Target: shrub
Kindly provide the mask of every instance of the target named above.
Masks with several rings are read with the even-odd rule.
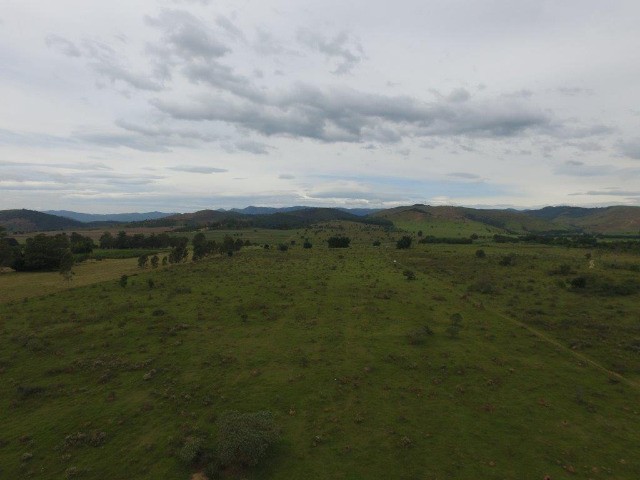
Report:
[[[410,270],[404,270],[403,274],[409,282],[410,281],[415,280],[416,276],[414,271]]]
[[[282,252],[284,252],[288,251],[288,245],[282,243],[278,245],[278,250]]]
[[[351,239],[349,237],[341,236],[333,236],[335,237],[330,237],[327,241],[329,248],[348,248],[350,244]]]
[[[311,242],[307,239],[303,244],[303,248],[308,249],[312,248],[312,246]]]
[[[407,339],[409,344],[414,345],[421,345],[425,342],[427,337],[433,335],[433,332],[429,326],[425,325],[415,330],[412,331],[407,334]]]
[[[128,276],[126,275],[122,275],[120,278],[119,282],[118,282],[121,287],[124,288],[125,288],[128,282]]]
[[[485,250],[479,249],[477,251],[476,249],[475,256],[478,258],[485,258],[486,256]]]
[[[381,244],[380,240],[376,240],[373,242],[373,246],[376,247],[380,246]]]
[[[450,316],[450,324],[446,330],[448,334],[452,338],[457,338],[462,327],[462,314],[456,313]]]
[[[188,437],[185,442],[179,453],[179,457],[185,464],[189,465],[195,462],[202,453],[202,439],[195,437]]]
[[[510,254],[508,255],[502,256],[499,262],[499,265],[504,266],[513,266],[515,263],[515,256],[514,254]]]
[[[406,249],[410,248],[412,242],[412,238],[409,236],[404,235],[401,239],[399,239],[396,243],[396,248],[399,249]]]
[[[579,288],[583,289],[586,288],[587,282],[587,281],[586,277],[582,276],[581,277],[577,277],[573,279],[572,279],[570,283],[573,288]]]
[[[279,439],[279,431],[273,419],[271,412],[263,411],[253,413],[228,412],[219,419],[218,446],[220,460],[223,465],[238,465],[255,466],[266,454],[270,446]]]

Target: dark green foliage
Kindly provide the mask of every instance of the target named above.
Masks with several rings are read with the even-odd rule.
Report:
[[[165,233],[157,235],[153,234],[149,236],[139,233],[133,235],[129,235],[124,231],[120,231],[115,238],[110,232],[106,232],[99,238],[99,247],[102,249],[162,249],[176,246],[176,244],[180,242],[182,237],[172,237]]]
[[[70,248],[69,238],[64,234],[60,234],[53,236],[48,236],[44,234],[40,234],[27,239],[22,256],[14,261],[13,267],[17,270],[33,271],[44,270],[54,271],[60,269],[60,262],[63,256]]]
[[[168,261],[172,264],[180,263],[186,261],[188,254],[187,245],[189,240],[185,237],[180,237],[178,242],[174,246],[169,254]]]
[[[138,267],[142,269],[146,268],[148,264],[149,258],[148,260],[148,255],[144,254],[138,257]]]
[[[312,244],[311,243],[307,238],[303,244],[303,248],[308,249],[312,248]]]
[[[514,254],[511,254],[507,255],[503,255],[499,261],[499,265],[502,266],[511,266],[515,265],[515,256]]]
[[[421,345],[425,343],[427,338],[435,333],[431,329],[428,325],[423,325],[417,329],[412,331],[407,334],[407,339],[409,344],[414,345]]]
[[[158,267],[159,262],[159,258],[157,255],[153,255],[151,258],[150,263],[151,263],[151,267],[155,269],[156,268]]]
[[[486,256],[486,254],[484,250],[480,249],[477,249],[475,253],[476,258],[485,258]]]
[[[462,321],[463,319],[461,314],[457,313],[450,316],[450,323],[446,330],[447,334],[452,338],[457,338],[462,327]]]
[[[162,266],[166,266],[168,262],[168,260],[167,256],[163,256],[163,257],[161,262]]]
[[[587,280],[585,276],[581,276],[575,278],[570,281],[570,285],[574,288],[582,289],[586,288],[587,284]]]
[[[375,240],[372,245],[375,247],[377,247],[381,245],[381,244],[380,240]]]
[[[348,248],[350,244],[351,240],[349,237],[343,236],[333,236],[327,239],[328,247],[331,248]]]
[[[222,415],[219,421],[217,443],[220,461],[224,465],[255,466],[266,454],[268,450],[279,438],[279,430],[270,411],[261,411],[254,413],[229,412]]]
[[[66,250],[62,255],[60,261],[59,272],[67,282],[70,282],[72,277],[74,273],[72,270],[75,262],[74,257],[70,250]]]
[[[399,239],[396,243],[396,248],[399,249],[409,249],[412,243],[412,238],[409,236],[404,235],[401,239]]]
[[[91,253],[95,247],[95,245],[93,241],[90,237],[81,235],[75,232],[73,232],[70,237],[70,244],[71,252],[77,254],[87,253]]]
[[[196,462],[201,455],[203,451],[203,442],[201,438],[195,437],[188,437],[185,441],[183,446],[180,450],[178,455],[181,461],[187,465],[191,465]]]
[[[282,243],[278,245],[278,250],[282,252],[284,252],[288,251],[289,247],[287,244]]]
[[[121,287],[124,288],[127,286],[128,280],[128,276],[126,275],[122,275],[119,280],[119,282],[118,282]]]
[[[469,244],[473,243],[470,238],[450,237],[437,237],[428,235],[420,240],[419,239],[419,243],[424,244]]]
[[[416,278],[415,272],[407,269],[403,271],[403,276],[409,281],[415,280]]]

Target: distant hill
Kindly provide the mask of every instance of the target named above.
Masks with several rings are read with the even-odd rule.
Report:
[[[262,207],[250,206],[242,209],[234,208],[229,210],[229,211],[251,215],[261,215],[279,213],[285,213],[315,208],[315,207],[300,206],[284,207],[279,208],[275,207]],[[359,216],[367,216],[382,209],[352,208],[335,208],[338,210],[353,214]]]
[[[247,214],[234,211],[206,210],[190,213],[174,215],[160,219],[140,222],[146,226],[156,226],[177,227],[182,226],[191,227],[212,226],[222,228],[273,228],[277,229],[298,228],[307,226],[317,223],[342,220],[368,224],[385,225],[392,226],[391,222],[385,219],[353,214],[340,209],[328,208],[312,208],[306,207],[304,208],[260,214]]]
[[[570,227],[563,225],[557,225],[543,218],[539,218],[516,210],[487,210],[450,206],[433,206],[417,204],[417,205],[398,207],[377,212],[372,216],[391,220],[397,227],[409,230],[422,230],[425,235],[446,236],[466,236],[474,233],[478,234],[515,233],[520,234],[530,232],[538,233],[556,231],[568,231]]]
[[[105,214],[93,214],[62,210],[50,210],[43,213],[64,217],[79,221],[84,223],[95,222],[117,222],[122,223],[158,219],[173,215],[176,213],[153,212],[137,213]]]
[[[611,234],[637,234],[640,230],[640,207],[630,206],[614,206],[598,208],[586,208],[566,206],[555,206],[534,210],[528,210],[523,213],[550,221],[558,225],[562,225],[594,233]]]
[[[40,212],[26,209],[18,210],[4,210],[0,211],[0,225],[4,226],[9,232],[25,232],[44,231],[85,228],[86,225],[76,220]]]

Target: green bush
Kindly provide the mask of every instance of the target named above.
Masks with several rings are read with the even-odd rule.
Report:
[[[185,442],[179,453],[179,457],[185,464],[189,465],[194,463],[198,458],[202,452],[202,439],[195,437],[188,437]]]
[[[253,413],[241,413],[233,411],[225,414],[219,419],[218,442],[219,459],[223,465],[236,465],[255,466],[266,454],[270,446],[279,439],[279,431],[270,412],[264,411]]]

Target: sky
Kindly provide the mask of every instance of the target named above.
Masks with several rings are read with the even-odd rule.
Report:
[[[0,208],[61,209],[98,213],[149,211],[187,212],[209,208],[300,205],[375,208],[414,204],[533,208],[549,205],[640,205],[640,13],[640,1],[590,0],[357,0],[345,1],[225,0],[0,0]]]

